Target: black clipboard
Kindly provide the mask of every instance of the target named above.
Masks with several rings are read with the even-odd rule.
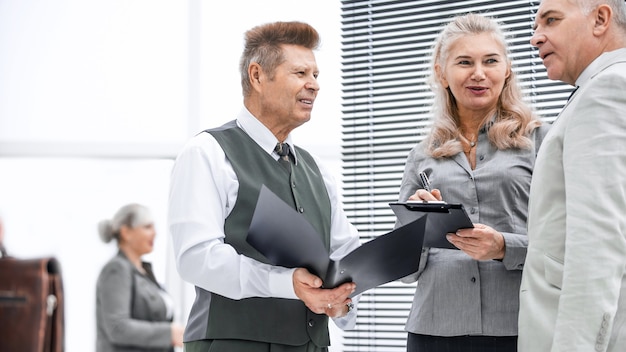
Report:
[[[304,267],[323,280],[323,287],[333,288],[347,282],[356,282],[356,290],[350,295],[352,297],[372,288],[404,277],[418,270],[421,251],[426,223],[426,218],[418,218],[383,235],[377,237],[363,244],[339,260],[332,260],[322,241],[321,236],[305,218],[263,185],[260,192],[247,237],[247,242],[267,258],[270,264],[289,268]]]
[[[446,233],[453,233],[460,229],[474,227],[472,222],[469,218],[462,204],[455,203],[435,202],[420,202],[409,201],[405,202],[393,202],[389,204],[396,216],[400,226],[411,222],[419,218],[426,217],[426,226],[423,247],[458,249],[446,239]]]

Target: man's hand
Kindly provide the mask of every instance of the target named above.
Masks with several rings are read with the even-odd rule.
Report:
[[[348,310],[347,305],[352,302],[348,295],[354,292],[356,285],[353,283],[345,283],[333,289],[327,289],[321,288],[322,284],[322,280],[318,277],[312,274],[307,269],[299,268],[294,271],[293,278],[294,291],[299,299],[303,301],[310,310],[317,314],[325,314],[333,318],[341,317],[347,314]]]

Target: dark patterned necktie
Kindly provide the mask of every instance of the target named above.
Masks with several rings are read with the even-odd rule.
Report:
[[[290,149],[288,144],[286,143],[277,143],[276,147],[275,147],[274,151],[280,156],[278,160],[280,164],[284,167],[289,171],[291,171],[291,162],[289,154],[290,154]]]

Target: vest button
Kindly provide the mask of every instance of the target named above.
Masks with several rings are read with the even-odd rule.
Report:
[[[310,327],[314,327],[315,325],[315,321],[312,319],[308,321],[308,326]]]
[[[304,211],[303,207],[301,207],[298,209],[300,213],[303,213]]]

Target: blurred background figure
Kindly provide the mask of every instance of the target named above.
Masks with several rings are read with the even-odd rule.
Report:
[[[170,297],[157,281],[153,273],[150,263],[142,261],[142,256],[152,252],[156,233],[151,213],[146,207],[138,204],[129,204],[120,208],[112,219],[102,220],[98,225],[99,236],[105,244],[115,239],[120,250],[103,268],[98,276],[96,295],[97,352],[133,351],[170,352],[176,347],[182,347],[183,327],[173,322],[174,312],[174,304]]]

